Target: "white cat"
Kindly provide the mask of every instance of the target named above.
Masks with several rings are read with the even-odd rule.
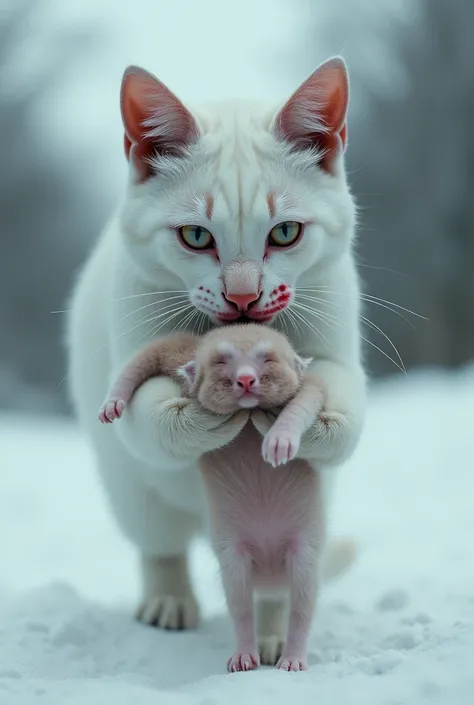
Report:
[[[358,281],[351,249],[356,213],[343,168],[349,86],[345,64],[339,57],[323,63],[281,107],[256,104],[216,104],[191,111],[154,77],[140,68],[128,68],[122,82],[121,105],[130,175],[126,198],[98,242],[79,279],[73,299],[69,330],[71,390],[79,418],[93,446],[103,482],[119,526],[141,552],[144,592],[139,617],[146,622],[171,629],[196,625],[198,608],[189,582],[186,554],[192,537],[202,529],[205,503],[195,458],[221,446],[235,437],[249,418],[247,409],[229,419],[204,411],[195,400],[179,398],[178,386],[169,378],[153,378],[140,388],[118,422],[108,427],[97,422],[97,412],[110,384],[129,359],[151,339],[181,328],[202,332],[211,326],[244,318],[286,329],[298,353],[315,359],[311,367],[327,388],[327,408],[303,438],[298,456],[310,460],[328,488],[338,466],[351,455],[360,437],[365,409],[365,379],[360,350]],[[280,638],[282,604],[260,604],[260,631],[268,638]],[[263,434],[272,421],[260,413],[253,420]]]

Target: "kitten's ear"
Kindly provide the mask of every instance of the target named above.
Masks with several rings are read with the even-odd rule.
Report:
[[[178,374],[184,378],[188,385],[190,389],[194,383],[196,379],[196,370],[197,368],[195,360],[191,360],[177,370]]]
[[[281,109],[275,118],[274,129],[277,137],[289,142],[297,149],[315,148],[321,155],[318,163],[326,171],[331,172],[333,162],[336,156],[345,149],[347,134],[346,120],[349,97],[349,84],[346,64],[341,57],[334,57],[321,64],[300,86]]]
[[[190,112],[168,88],[151,74],[136,66],[130,66],[125,70],[122,81],[120,98],[122,119],[125,130],[124,143],[126,156],[136,167],[140,181],[146,180],[153,172],[151,158],[163,155],[180,156],[187,146],[197,139],[199,132],[196,122]]]
[[[303,375],[306,370],[313,360],[313,357],[303,357],[296,355],[294,366],[298,375]]]

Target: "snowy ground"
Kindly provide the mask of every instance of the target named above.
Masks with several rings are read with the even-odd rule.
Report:
[[[214,561],[205,547],[197,545],[194,557],[196,583],[205,605],[206,620],[194,634],[161,633],[134,623],[129,615],[137,594],[133,552],[118,536],[104,506],[88,450],[74,428],[26,418],[0,418],[1,473],[0,478],[0,552],[4,557],[0,580],[0,704],[95,705],[199,705],[280,703],[354,705],[358,703],[384,705],[430,703],[461,705],[474,700],[474,564],[472,558],[474,530],[474,431],[474,368],[457,374],[424,373],[378,387],[373,393],[366,433],[357,455],[342,474],[334,521],[338,532],[353,532],[360,545],[360,557],[352,572],[324,591],[312,642],[310,671],[292,675],[265,668],[255,673],[226,675],[223,667],[232,647],[230,626],[225,614]]]

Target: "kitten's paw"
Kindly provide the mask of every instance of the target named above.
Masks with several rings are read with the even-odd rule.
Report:
[[[184,598],[172,596],[154,596],[141,604],[138,609],[136,614],[136,618],[143,623],[163,629],[170,630],[181,630],[194,629],[197,627],[199,619],[199,611],[197,603],[194,598],[189,596]]]
[[[276,668],[280,670],[288,671],[300,671],[307,670],[307,665],[305,661],[299,658],[285,657],[286,658],[281,657],[276,664]]]
[[[262,453],[263,459],[274,467],[286,463],[294,458],[298,450],[300,442],[301,435],[286,426],[280,426],[276,423],[265,435],[262,446]]]
[[[229,673],[255,670],[260,666],[260,659],[258,653],[251,652],[247,653],[236,652],[228,661],[227,666]]]
[[[99,411],[98,418],[103,423],[111,423],[115,420],[121,417],[125,408],[125,401],[121,399],[110,399],[105,402]]]
[[[284,640],[281,636],[275,635],[263,636],[259,638],[259,650],[261,663],[262,665],[275,666],[281,657],[282,652],[284,645]]]

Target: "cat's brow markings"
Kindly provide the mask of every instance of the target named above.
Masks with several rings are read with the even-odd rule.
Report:
[[[275,215],[275,197],[273,192],[269,192],[267,196],[267,202],[270,218],[271,219],[273,219]]]
[[[214,205],[214,199],[212,195],[212,194],[207,193],[205,197],[206,212],[206,216],[210,221],[212,218],[213,211]]]

